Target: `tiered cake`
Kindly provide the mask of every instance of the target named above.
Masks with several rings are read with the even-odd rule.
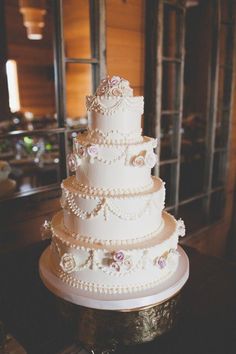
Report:
[[[179,236],[184,236],[185,230],[182,220],[176,221],[173,217],[163,210],[165,198],[165,186],[160,178],[151,176],[151,170],[158,160],[154,150],[157,145],[157,139],[141,136],[141,116],[143,112],[143,97],[134,97],[128,81],[115,76],[103,79],[94,96],[87,96],[86,101],[89,122],[87,131],[74,138],[73,153],[68,156],[69,169],[76,173],[62,182],[61,210],[51,221],[52,239],[50,250],[50,265],[52,273],[69,286],[92,293],[118,294],[133,293],[154,287],[173,275],[177,268],[179,260],[177,245]]]

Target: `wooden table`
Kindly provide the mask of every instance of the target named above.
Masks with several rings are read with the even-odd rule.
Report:
[[[223,260],[203,255],[192,249],[185,248],[190,260],[190,278],[183,291],[182,310],[178,325],[168,334],[152,342],[132,347],[123,347],[116,353],[155,354],[236,354],[236,265]],[[28,354],[54,354],[59,352],[62,348],[70,345],[73,341],[73,331],[61,318],[54,296],[46,289],[40,280],[38,272],[38,259],[48,243],[44,241],[20,251],[10,254],[2,253],[0,257],[0,318],[4,323],[6,327],[26,349]]]

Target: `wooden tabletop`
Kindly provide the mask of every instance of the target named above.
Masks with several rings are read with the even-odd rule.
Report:
[[[236,265],[224,260],[203,255],[192,249],[185,248],[190,260],[190,277],[183,291],[181,314],[177,326],[169,333],[152,342],[132,347],[123,347],[116,353],[155,354],[236,354]],[[72,330],[61,318],[54,296],[46,289],[40,280],[38,272],[38,259],[48,243],[44,241],[17,252],[0,254],[0,319],[5,325],[6,329],[22,344],[29,354],[56,354],[63,348],[73,343]]]

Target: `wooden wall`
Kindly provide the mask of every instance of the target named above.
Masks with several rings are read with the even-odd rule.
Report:
[[[40,116],[55,113],[54,96],[53,58],[52,24],[52,14],[49,6],[45,18],[45,26],[43,32],[43,40],[35,41],[27,39],[26,29],[23,25],[23,18],[19,11],[18,0],[6,0],[5,5],[6,33],[7,39],[7,55],[8,59],[13,59],[17,62],[19,86],[20,95],[21,111],[24,112],[28,111]]]
[[[143,94],[143,87],[144,49],[144,0],[131,0],[127,1],[119,0],[107,0],[106,5],[107,59],[107,71],[110,76],[117,75],[121,76],[129,80],[137,96]],[[67,57],[74,58],[89,58],[91,55],[89,38],[90,34],[89,21],[89,0],[67,0],[63,2],[64,18],[65,53]],[[92,93],[91,82],[91,66],[87,64],[67,64],[66,69],[66,77],[67,113],[69,117],[82,117],[86,115],[85,104],[85,96]]]
[[[144,0],[131,0],[127,1],[119,0],[106,0],[106,11],[107,23],[106,27],[107,35],[107,67],[109,75],[119,75],[129,80],[135,95],[143,95],[144,65]]]
[[[144,0],[106,0],[107,20],[107,57],[108,73],[111,75],[120,75],[128,79],[135,90],[136,95],[143,93],[144,41]],[[186,238],[184,243],[197,248],[205,253],[216,255],[224,255],[227,242],[227,237],[231,222],[232,215],[233,195],[235,182],[236,162],[236,90],[234,90],[234,107],[232,117],[232,121],[230,153],[227,184],[227,194],[225,214],[223,220],[190,237]],[[47,201],[42,201],[39,199],[25,205],[25,210],[15,204],[15,209],[11,219],[5,220],[4,224],[5,234],[5,247],[25,244],[39,240],[40,236],[39,226],[47,216],[51,216],[54,212],[60,208],[58,198]],[[83,54],[77,52],[77,39],[75,42],[72,34],[76,31],[75,23],[76,19],[75,13],[66,10],[65,25],[69,27],[65,32],[67,54],[73,56]],[[75,77],[74,87],[69,83],[67,88],[68,104],[68,112],[70,115],[79,114],[78,91],[79,84],[76,79],[81,73],[79,69],[72,69],[79,72],[72,73],[69,68],[67,72],[68,78]],[[80,21],[84,22],[84,32],[88,31],[86,13],[82,14]],[[69,5],[69,2],[75,4],[82,3],[82,1],[68,0],[64,3]],[[88,53],[87,43],[83,43],[84,55]],[[80,84],[81,89],[88,88],[86,81]],[[85,92],[81,92],[81,97],[84,96]],[[12,237],[14,242],[8,242]],[[72,106],[76,103],[77,106]]]
[[[90,41],[89,12],[89,0],[67,0],[63,2],[64,19],[63,17],[64,25],[65,53],[66,57],[73,58],[91,58]],[[87,64],[74,64],[66,64],[66,86],[67,106],[66,108],[67,116],[71,118],[82,117],[86,117],[85,96],[92,93],[91,90],[92,88],[91,65]]]

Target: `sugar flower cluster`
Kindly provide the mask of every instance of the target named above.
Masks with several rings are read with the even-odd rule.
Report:
[[[130,88],[129,83],[128,81],[118,76],[113,76],[110,78],[109,76],[104,79],[101,82],[97,90],[95,95],[98,96],[104,96],[109,98],[112,97],[129,97],[133,96],[133,89]]]

